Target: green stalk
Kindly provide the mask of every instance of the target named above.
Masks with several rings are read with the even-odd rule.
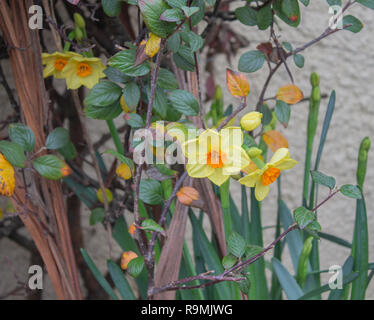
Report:
[[[230,210],[230,193],[229,188],[230,184],[230,180],[228,179],[225,183],[221,185],[220,189],[221,203],[223,214],[223,218],[225,233],[225,237],[227,240],[232,231],[232,224]]]
[[[115,126],[113,120],[108,120],[106,121],[111,135],[117,151],[121,154],[124,155],[125,150],[124,149],[123,145],[119,136],[119,134],[116,127]]]
[[[314,138],[315,138],[318,121],[318,115],[320,106],[320,102],[321,98],[319,84],[319,77],[316,73],[312,73],[311,77],[312,91],[309,107],[309,111],[307,132],[306,155],[305,161],[304,180],[303,193],[303,197],[302,202],[305,207],[307,206],[307,201],[309,194],[310,173],[311,167],[311,160],[313,149]]]

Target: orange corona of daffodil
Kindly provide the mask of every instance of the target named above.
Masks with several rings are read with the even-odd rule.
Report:
[[[243,133],[239,127],[231,127],[222,129],[219,133],[215,130],[209,129],[201,133],[197,139],[190,140],[184,143],[181,150],[188,159],[186,167],[189,176],[196,178],[204,178],[206,177],[219,186],[228,180],[231,175],[238,174],[241,169],[249,165],[250,159],[242,147],[243,139]]]
[[[10,197],[13,195],[15,187],[15,174],[13,166],[8,162],[4,156],[0,153],[0,195],[4,195],[5,196]]]
[[[54,52],[53,54],[43,53],[42,56],[42,61],[43,65],[47,65],[46,66],[43,71],[43,75],[45,79],[46,78],[50,76],[54,76],[55,78],[60,79],[65,78],[65,77],[62,73],[69,61],[72,57],[80,57],[80,55],[74,52]]]
[[[66,81],[68,89],[72,89],[72,90],[80,88],[82,85],[90,89],[91,89],[98,83],[100,78],[103,78],[107,76],[103,72],[106,68],[105,66],[99,58],[88,58],[81,56],[73,56],[69,61],[67,65],[63,68],[62,74]]]
[[[255,196],[258,201],[262,201],[266,197],[269,192],[270,187],[269,186],[276,181],[282,171],[287,170],[293,168],[297,164],[296,160],[290,158],[290,154],[288,148],[279,148],[274,154],[270,161],[271,162],[266,163],[263,168],[259,169],[258,168],[238,181],[248,187],[255,187]]]

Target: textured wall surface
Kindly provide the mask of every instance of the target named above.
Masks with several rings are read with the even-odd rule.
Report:
[[[295,67],[291,59],[289,64],[297,85],[303,90],[305,96],[309,96],[310,90],[309,77],[312,71],[319,72],[321,79],[321,92],[329,94],[334,88],[337,94],[337,102],[320,167],[320,171],[335,177],[338,184],[355,183],[356,179],[357,152],[361,139],[366,136],[374,138],[374,93],[372,88],[374,68],[374,44],[372,34],[374,27],[374,12],[356,5],[348,11],[362,20],[365,28],[357,35],[346,31],[340,31],[305,51],[305,67],[301,70]],[[281,130],[288,139],[292,156],[301,163],[293,169],[282,176],[284,199],[291,210],[297,208],[301,203],[301,193],[303,178],[307,113],[308,103],[301,103],[294,106],[289,127]],[[309,8],[303,11],[302,23],[298,29],[293,29],[280,22],[281,31],[277,30],[281,40],[291,42],[295,48],[317,37],[327,26],[330,16],[325,1],[317,0],[312,2]],[[338,195],[319,210],[319,217],[323,230],[351,241],[355,211],[355,201]],[[17,283],[12,271],[17,273],[21,279],[25,279],[30,254],[4,238],[0,242],[0,294],[12,289]],[[268,32],[258,32],[256,28],[244,26],[236,21],[233,27],[250,41],[249,48],[242,49],[230,67],[222,54],[216,58],[217,81],[224,89],[226,106],[229,102],[237,106],[238,102],[230,97],[225,85],[225,66],[236,69],[239,56],[246,51],[255,49],[258,43],[268,41]],[[82,218],[87,250],[103,272],[108,252],[106,234],[102,226],[90,227],[88,222],[89,214],[85,209]],[[370,261],[374,261],[374,165],[373,150],[370,155],[365,188],[369,225],[370,248],[371,252]],[[342,265],[350,251],[324,240],[320,241],[321,258],[321,269],[326,269],[335,264]],[[276,186],[274,185],[263,205],[263,224],[267,226],[274,225],[276,213]],[[265,66],[263,70],[247,76],[252,87],[248,106],[255,105],[266,77]],[[274,96],[277,89],[281,86],[289,83],[288,75],[282,67],[272,80],[266,97]],[[107,132],[107,128],[99,121],[89,120],[94,135],[93,140],[98,139],[102,132]],[[271,242],[274,236],[274,229],[266,229],[264,236],[265,244]],[[322,122],[327,104],[327,98],[321,102],[320,122]],[[54,295],[47,282],[45,297],[53,299]],[[367,295],[368,298],[374,299],[374,284],[372,283]],[[2,87],[0,88],[2,106],[7,103]],[[236,194],[240,194],[238,183],[233,182],[232,187]],[[321,124],[317,132],[316,148],[321,130]],[[286,266],[292,272],[290,261],[286,258]],[[320,200],[327,191],[320,188]],[[12,269],[4,260],[5,256],[13,265]],[[115,247],[115,256],[119,256],[120,251]],[[322,278],[326,284],[329,273]],[[235,200],[240,203],[240,196]]]

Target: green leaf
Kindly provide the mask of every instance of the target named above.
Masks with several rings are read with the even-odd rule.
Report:
[[[328,176],[318,171],[311,171],[312,181],[313,179],[314,183],[322,185],[328,187],[329,189],[333,189],[335,187],[336,183],[335,178],[330,176]]]
[[[362,198],[362,194],[359,188],[358,187],[353,185],[347,184],[348,185],[344,185],[340,188],[340,192],[344,195],[348,197],[356,199],[360,199]]]
[[[288,42],[282,42],[282,45],[287,51],[292,52],[293,50],[292,45]]]
[[[357,33],[361,31],[363,27],[363,25],[361,21],[355,17],[351,15],[348,15],[343,17],[343,26],[344,30],[346,30],[350,31],[354,33]]]
[[[231,253],[235,256],[239,258],[244,254],[246,247],[246,243],[243,237],[237,233],[236,232],[232,232],[234,233],[231,233],[227,241],[228,248]]]
[[[248,245],[245,250],[245,259],[248,259],[255,256],[256,255],[260,253],[265,249],[261,247],[256,245]]]
[[[261,51],[257,50],[253,50],[245,53],[241,56],[239,60],[238,69],[242,72],[252,73],[262,68],[263,65],[265,61],[265,56]]]
[[[120,14],[122,5],[122,0],[102,0],[102,6],[104,11],[108,16],[112,17],[117,16]]]
[[[122,163],[124,163],[128,165],[133,172],[135,169],[135,167],[133,161],[129,158],[123,155],[116,151],[109,149],[104,152],[104,154],[110,154],[114,156]]]
[[[48,179],[53,180],[58,180],[64,177],[63,173],[61,169],[66,166],[65,162],[58,158],[57,156],[53,155],[46,155],[38,158],[33,161],[33,166],[38,173],[42,176]]]
[[[310,0],[300,0],[301,4],[302,2],[304,6],[308,6],[310,2]]]
[[[16,143],[20,145],[25,151],[29,152],[33,151],[35,144],[35,136],[32,130],[27,126],[21,123],[15,123],[9,125],[9,136],[11,141]]]
[[[361,4],[362,5],[367,7],[371,9],[374,9],[374,0],[356,0],[356,2]]]
[[[311,222],[315,221],[316,217],[315,218],[315,213],[310,210],[309,210],[304,207],[298,207],[294,212],[294,217],[297,224],[299,225],[300,229],[303,229],[308,226]]]
[[[154,95],[153,111],[155,111],[161,118],[165,119],[167,115],[168,103],[167,97],[163,89],[159,88],[156,88],[155,97]],[[146,89],[147,97],[148,101],[149,101],[151,93],[151,88],[148,86]]]
[[[339,245],[344,246],[342,247],[352,248],[352,244],[344,239],[338,237],[333,235],[321,232],[318,232],[318,236],[321,238],[325,239]]]
[[[188,18],[190,17],[199,11],[201,9],[198,7],[191,7],[183,6],[182,9],[186,17]]]
[[[269,124],[272,121],[273,115],[270,109],[267,104],[264,104],[260,107],[260,111],[263,115],[262,120],[261,120],[263,125],[265,126]]]
[[[140,115],[131,113],[126,115],[127,119],[127,124],[133,128],[141,128],[145,126],[145,125],[144,121]]]
[[[168,40],[167,39],[167,44],[172,53],[177,53],[180,47],[181,43],[180,34],[177,32],[170,36]],[[160,71],[162,70],[161,68]]]
[[[67,129],[59,127],[59,128],[54,129],[48,136],[46,140],[46,148],[50,150],[56,150],[64,147],[69,141],[69,132]]]
[[[92,226],[98,223],[100,223],[104,221],[105,216],[105,212],[104,208],[98,207],[100,208],[95,208],[95,209],[91,211],[90,218],[90,225]]]
[[[184,15],[182,10],[178,8],[171,8],[173,9],[168,9],[163,12],[160,17],[161,20],[169,22],[178,22],[184,19]]]
[[[151,205],[161,204],[163,203],[162,190],[160,183],[157,181],[149,179],[143,179],[140,183],[140,189],[139,198],[144,202]]]
[[[109,81],[101,81],[93,87],[84,101],[85,105],[92,105],[104,107],[114,104],[115,102],[119,100],[122,93],[121,87],[114,83]]]
[[[293,57],[295,65],[300,68],[303,68],[304,66],[305,59],[303,55],[299,54],[295,54]]]
[[[70,161],[74,159],[77,155],[77,151],[74,145],[70,140],[64,147],[58,149],[58,151],[65,159]]]
[[[166,38],[170,34],[172,33],[175,27],[175,23],[171,23],[163,21],[160,18],[161,15],[165,10],[170,9],[169,5],[163,0],[139,0],[138,5],[142,14],[143,19],[148,29],[154,34],[162,38]]]
[[[146,231],[153,231],[157,232],[164,233],[164,229],[152,219],[147,219],[143,221],[141,225],[142,229]]]
[[[197,101],[193,95],[189,92],[184,90],[179,90],[179,89],[171,92],[168,98],[171,102],[174,108],[178,111],[185,115],[190,116],[196,116],[198,113],[199,109],[199,105]]]
[[[193,54],[190,48],[186,47],[188,46],[181,45],[179,48],[178,52],[173,54],[173,59],[176,65],[183,70],[188,71],[195,71],[195,63]]]
[[[111,67],[108,67],[103,71],[107,78],[113,82],[124,83],[128,82],[131,78],[123,73],[123,72],[115,68]]]
[[[187,30],[182,33],[181,34],[182,38],[189,46],[192,52],[198,51],[199,50],[203,47],[204,43],[204,41],[202,37],[191,31],[187,31]]]
[[[288,104],[281,100],[277,100],[276,102],[275,109],[275,114],[278,120],[286,127],[288,126],[288,123],[290,119],[291,111],[290,107]]]
[[[187,0],[166,0],[166,1],[171,7],[176,8],[181,8],[187,4]]]
[[[116,263],[109,259],[107,262],[108,271],[117,289],[121,296],[124,300],[134,300],[136,299],[131,288],[131,287],[125,277],[124,274],[120,268]]]
[[[341,7],[342,5],[342,1],[340,0],[327,0],[328,5],[331,6],[337,6]]]
[[[245,7],[237,8],[235,11],[235,15],[239,21],[245,25],[252,26],[258,25],[257,24],[257,12],[252,8],[248,6],[243,6]]]
[[[128,272],[132,277],[137,278],[140,274],[142,271],[144,267],[144,257],[142,256],[131,260],[128,264],[127,269]]]
[[[303,292],[299,285],[298,285],[296,281],[288,271],[278,259],[274,258],[272,258],[272,265],[282,287],[289,300],[296,300],[303,296]]]
[[[191,22],[192,26],[194,26],[198,24],[204,18],[205,14],[205,1],[203,0],[193,0],[191,4],[192,7],[199,7],[200,9],[198,12],[191,17]]]
[[[300,10],[298,2],[298,0],[275,0],[273,3],[273,9],[278,17],[284,21],[284,22],[293,27],[297,27],[299,25],[300,21]]]
[[[243,280],[240,282],[238,284],[240,290],[243,294],[248,295],[249,293],[249,292],[251,285],[250,276],[247,275],[245,280]]]
[[[136,53],[136,49],[131,49],[127,50],[124,50],[118,53],[109,59],[109,64],[110,66],[119,70],[125,74],[130,76],[135,77],[143,76],[149,73],[150,69],[149,63],[145,62],[135,67]]]
[[[127,84],[123,90],[124,98],[124,99],[126,103],[130,108],[131,109],[135,109],[138,104],[140,100],[140,90],[138,86],[135,82],[131,82]]]
[[[26,159],[23,148],[18,143],[2,140],[4,141],[0,141],[0,151],[3,155],[13,166],[17,167],[24,168],[26,163]]]
[[[157,85],[161,88],[168,90],[173,90],[178,88],[179,86],[178,82],[174,74],[170,71],[166,69],[162,68],[160,68],[158,77],[157,81]]]
[[[119,99],[118,101],[111,105],[107,106],[100,106],[88,105],[84,108],[84,112],[86,116],[93,119],[106,120],[111,120],[115,118],[122,113],[122,110]]]
[[[262,30],[266,30],[271,24],[273,20],[273,16],[272,9],[270,4],[268,4],[260,9],[257,14],[257,24],[259,29]]]
[[[102,275],[88,254],[85,250],[81,248],[81,251],[83,258],[93,274],[96,279],[101,286],[113,300],[118,300],[117,296],[110,285],[107,281]]]
[[[224,256],[222,260],[222,264],[225,269],[228,269],[235,265],[237,261],[237,259],[234,255],[230,254],[229,254],[225,256]]]

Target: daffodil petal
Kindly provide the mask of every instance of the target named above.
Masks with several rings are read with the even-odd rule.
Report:
[[[248,187],[255,187],[256,184],[259,179],[260,179],[261,175],[261,170],[258,170],[257,168],[257,170],[247,175],[240,179],[239,180],[240,183],[243,184]]]
[[[203,132],[200,135],[198,139],[199,139],[199,147],[201,151],[204,150],[207,152],[210,150],[220,150],[220,137],[219,133],[216,130],[208,129]]]
[[[52,64],[54,63],[48,63],[44,69],[43,72],[43,77],[46,78],[52,75],[53,75],[53,73],[55,69],[54,65]]]
[[[284,160],[290,158],[289,148],[279,148],[274,154],[271,159],[269,163],[270,165],[275,166]]]
[[[230,176],[229,174],[225,174],[223,168],[218,168],[214,170],[212,174],[208,176],[208,179],[212,181],[215,184],[219,186],[220,186],[230,178]]]
[[[186,167],[187,172],[189,176],[196,178],[204,178],[210,176],[214,171],[215,170],[211,167],[205,164],[187,164]]]
[[[229,162],[231,167],[236,168],[233,170],[239,171],[242,169],[246,167],[250,164],[250,158],[242,147],[234,146],[233,146],[229,148],[229,152],[228,156],[230,160]]]
[[[282,171],[290,169],[294,167],[298,162],[296,160],[292,159],[286,159],[277,165],[276,168],[277,168]]]
[[[270,187],[263,184],[261,180],[260,178],[256,184],[255,191],[255,196],[258,201],[263,201],[268,194],[270,189]]]

